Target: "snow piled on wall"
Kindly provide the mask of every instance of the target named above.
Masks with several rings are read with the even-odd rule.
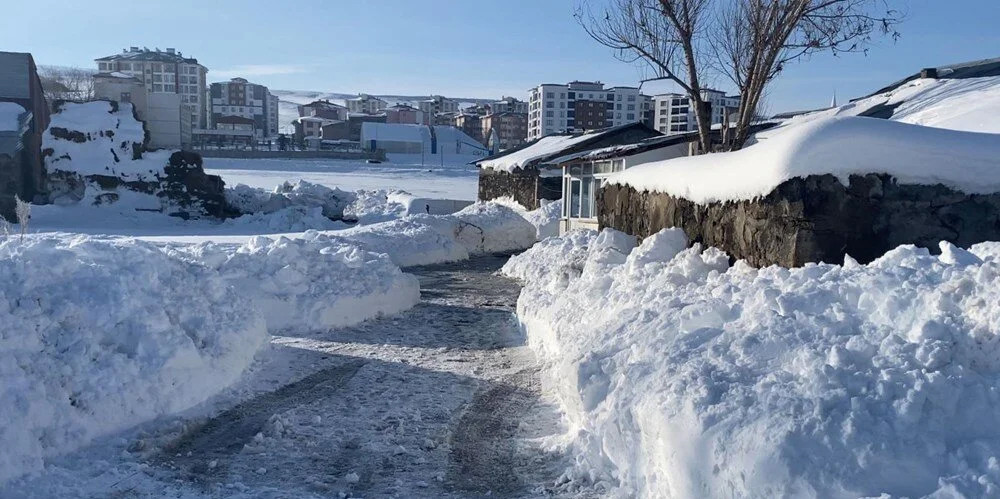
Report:
[[[576,232],[546,241],[508,262],[503,271],[526,281],[517,312],[571,423],[579,448],[578,472],[605,483],[611,495],[625,497],[819,497],[899,496],[990,497],[1000,494],[1000,306],[1000,250],[995,243],[977,245],[971,252],[943,243],[940,257],[914,246],[902,246],[865,266],[849,260],[845,265],[812,264],[792,270],[779,267],[755,269],[739,261],[730,266],[726,253],[696,244],[689,248],[681,230],[665,229],[636,246],[633,238],[617,232]]]
[[[239,296],[219,275],[202,267],[171,258],[153,245],[136,241],[109,241],[88,237],[63,235],[0,240],[0,342],[0,446],[0,482],[41,467],[43,458],[71,451],[98,436],[198,404],[237,379],[267,338],[264,322],[249,301]]]
[[[135,119],[131,103],[117,104],[117,109],[109,101],[94,101],[82,103],[65,102],[52,116],[49,127],[43,135],[43,150],[51,149],[52,153],[46,157],[46,167],[50,173],[58,170],[71,172],[81,175],[101,175],[114,176],[129,181],[156,181],[157,175],[163,176],[171,151],[144,152],[140,159],[133,160],[133,144],[143,144],[144,132],[142,123]],[[60,128],[83,134],[82,142],[55,135],[54,131]]]
[[[703,204],[719,201],[745,200],[765,196],[781,183],[792,178],[828,174],[834,175],[846,185],[851,174],[885,173],[894,176],[901,184],[941,184],[969,194],[1000,192],[1000,135],[955,131],[908,124],[874,118],[834,117],[810,120],[762,134],[759,142],[739,151],[679,158],[642,164],[611,176],[608,183],[629,185],[639,190],[661,192]]]

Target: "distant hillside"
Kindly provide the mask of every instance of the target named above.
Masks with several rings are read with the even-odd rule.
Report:
[[[317,100],[326,100],[343,105],[346,98],[354,98],[357,94],[329,92],[285,90],[271,90],[271,92],[279,97],[279,123],[282,130],[290,133],[291,121],[298,117],[297,105],[311,102]],[[383,95],[371,94],[384,100],[391,106],[397,103],[409,103],[415,106],[418,101],[430,98],[426,95],[421,96]],[[460,108],[470,107],[477,104],[492,102],[498,100],[500,96],[493,98],[482,98],[448,97],[459,102]]]

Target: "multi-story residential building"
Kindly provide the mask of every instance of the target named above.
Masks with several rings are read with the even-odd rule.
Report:
[[[454,126],[457,117],[460,113],[456,111],[455,112],[439,113],[430,116],[434,120],[434,125],[441,126]]]
[[[573,81],[567,84],[544,84],[529,90],[528,117],[528,138],[532,140],[554,133],[569,132],[623,125],[643,121],[643,97],[638,88],[619,86],[605,89],[602,82]],[[602,117],[598,109],[603,107],[603,123],[599,121]]]
[[[146,87],[147,93],[159,93],[180,94],[182,104],[190,105],[194,113],[191,121],[201,128],[208,128],[208,105],[206,101],[206,77],[208,69],[193,58],[187,58],[173,48],[167,48],[164,52],[158,49],[152,50],[133,46],[119,54],[95,59],[99,71],[108,73],[117,72],[138,78]]]
[[[327,100],[318,100],[310,103],[296,106],[299,117],[317,117],[335,120],[345,120],[347,116],[348,110],[345,106],[333,103]]]
[[[697,130],[695,111],[687,94],[668,93],[654,96],[654,128],[664,134],[680,133]],[[724,123],[724,117],[738,110],[740,101],[740,96],[726,96],[724,92],[708,89],[704,89],[701,94],[703,100],[711,103],[711,121],[712,125]]]
[[[428,114],[407,104],[396,104],[386,108],[386,123],[413,124],[429,125],[429,118]]]
[[[526,114],[528,113],[528,103],[509,96],[504,96],[498,101],[491,104],[491,109],[492,113],[501,113],[508,112]]]
[[[491,132],[495,132],[499,144],[497,149],[501,150],[515,147],[524,143],[527,137],[527,113],[503,112],[498,113],[494,113],[484,116],[480,119],[481,129],[481,134],[485,142],[489,139]],[[485,144],[489,146],[492,144]]]
[[[433,95],[428,99],[418,102],[419,108],[424,112],[433,116],[442,113],[453,113],[459,110],[458,102],[439,95]]]
[[[234,78],[227,82],[211,83],[209,90],[211,113],[210,125],[212,129],[219,129],[218,123],[231,124],[232,120],[224,120],[225,117],[238,117],[252,120],[255,138],[261,139],[276,136],[278,132],[277,103],[277,97],[270,93],[266,86],[250,83],[244,78]]]
[[[455,117],[454,126],[480,143],[484,143],[483,131],[481,125],[481,115],[463,112],[456,115]]]
[[[377,97],[366,94],[359,94],[358,96],[345,101],[347,108],[350,113],[355,113],[378,114],[385,110],[387,106],[387,102]]]

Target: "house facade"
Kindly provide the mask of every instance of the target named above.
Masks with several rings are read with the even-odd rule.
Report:
[[[656,136],[631,144],[587,150],[571,154],[552,160],[562,171],[562,214],[560,222],[560,234],[576,229],[589,229],[598,230],[599,199],[601,189],[611,175],[640,164],[670,159],[688,155],[691,149],[690,143],[697,140],[696,132],[666,136]]]
[[[454,126],[481,144],[485,142],[481,122],[481,115],[462,112],[455,116]]]
[[[413,107],[407,104],[396,104],[386,108],[386,123],[414,124],[429,125],[429,115],[421,110]]]
[[[180,95],[180,103],[190,106],[192,114],[191,121],[201,128],[208,128],[208,105],[206,91],[207,85],[206,80],[208,69],[193,58],[184,57],[181,53],[172,48],[168,48],[163,51],[133,46],[119,54],[99,58],[95,60],[99,72],[110,73],[119,72],[138,78],[146,87],[146,94],[163,93]]]
[[[327,100],[318,100],[310,103],[297,106],[298,116],[303,117],[311,116],[335,120],[345,120],[347,116],[348,111],[346,107],[338,104],[333,103]]]
[[[562,197],[563,181],[561,167],[554,160],[576,153],[600,148],[632,144],[661,134],[641,123],[637,122],[586,133],[550,135],[485,158],[475,163],[479,168],[478,200],[485,201],[508,196],[529,209],[537,209],[543,200],[556,200]]]
[[[278,97],[270,93],[266,86],[252,83],[243,78],[234,78],[229,81],[212,83],[209,88],[209,95],[211,108],[210,119],[210,127],[218,130],[217,124],[227,122],[222,118],[231,117],[247,118],[253,122],[253,131],[256,138],[261,139],[273,137],[278,134]]]
[[[353,113],[377,114],[384,111],[387,106],[387,102],[380,98],[366,94],[359,94],[357,97],[346,99],[345,102],[348,112]]]
[[[45,99],[35,63],[30,53],[0,52],[0,216],[10,221],[15,221],[15,196],[30,202],[44,196],[47,187],[42,155],[42,135],[49,124],[49,106]]]
[[[543,84],[529,90],[528,113],[528,140],[534,140],[550,134],[574,132],[620,126],[631,123],[642,122],[644,118],[644,109],[649,110],[648,99],[641,94],[638,88],[619,86],[607,88],[600,82],[573,81],[567,84]]]

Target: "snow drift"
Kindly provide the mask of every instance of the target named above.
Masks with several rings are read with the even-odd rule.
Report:
[[[998,243],[979,244],[970,252],[942,242],[942,255],[903,245],[868,265],[810,265],[795,269],[772,267],[757,270],[741,262],[731,266],[724,252],[695,244],[689,248],[681,230],[665,229],[635,246],[630,236],[608,230],[599,234],[574,233],[550,240],[512,259],[503,271],[527,281],[517,311],[570,420],[579,446],[579,471],[606,482],[621,497],[797,497],[922,496],[936,492],[945,496],[985,497],[1000,495],[1000,335],[1000,265]]]
[[[813,175],[833,174],[846,186],[851,174],[884,173],[894,176],[901,184],[941,184],[969,194],[1000,192],[1000,136],[994,134],[963,132],[908,124],[872,118],[835,117],[818,119],[781,128],[769,133],[758,142],[739,151],[673,159],[642,164],[612,176],[608,183],[632,186],[638,190],[661,192],[702,204],[720,201],[751,199],[764,196],[786,180]]]
[[[0,380],[0,478],[0,482],[41,467],[44,458],[76,449],[96,437],[198,404],[237,379],[267,338],[263,320],[249,301],[237,295],[222,278],[210,270],[169,257],[152,244],[132,240],[111,241],[82,236],[59,235],[0,240]]]
[[[327,237],[311,230],[300,239],[255,237],[233,251],[232,245],[207,243],[169,248],[169,253],[204,265],[219,272],[229,285],[252,302],[255,308],[263,313],[269,331],[275,333],[290,330],[310,332],[351,325],[377,316],[393,314],[409,309],[419,301],[419,283],[415,277],[404,273],[385,255],[367,251],[343,238]]]

